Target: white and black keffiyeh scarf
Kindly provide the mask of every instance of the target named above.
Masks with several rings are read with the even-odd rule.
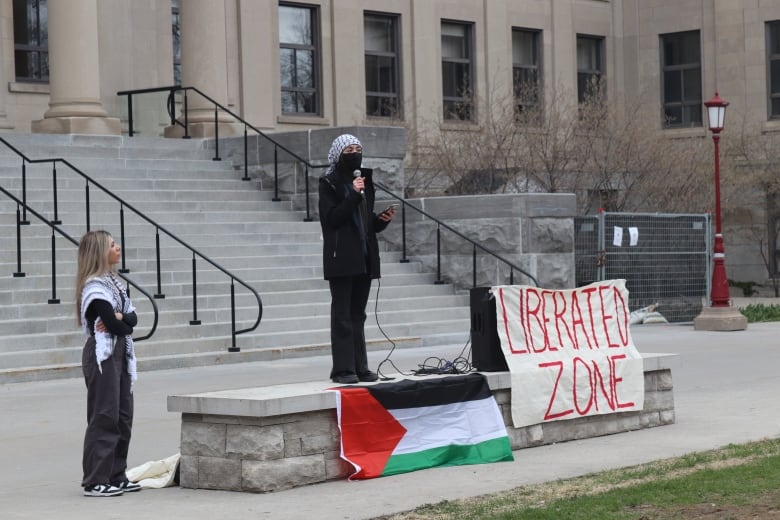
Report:
[[[358,138],[350,134],[342,134],[335,139],[332,144],[327,157],[329,165],[325,175],[328,175],[335,171],[336,165],[344,149],[351,145],[355,145],[362,146]]]
[[[81,319],[85,334],[89,337],[93,331],[89,329],[86,318],[86,311],[92,301],[99,299],[107,301],[111,304],[114,312],[129,313],[136,311],[123,285],[112,273],[99,277],[93,277],[86,282],[82,292],[81,311]],[[99,369],[102,373],[101,363],[112,355],[114,346],[113,335],[108,332],[100,332],[95,329],[94,333],[96,346],[96,358]],[[125,338],[126,354],[128,365],[128,372],[131,378],[131,389],[137,378],[137,365],[132,336],[128,334]],[[94,323],[98,324],[99,316]]]

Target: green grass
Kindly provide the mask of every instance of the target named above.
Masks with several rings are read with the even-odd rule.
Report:
[[[731,445],[724,448],[637,466],[548,483],[518,488],[512,491],[474,498],[423,506],[411,512],[383,517],[387,520],[460,519],[521,520],[592,520],[639,520],[689,518],[714,518],[723,519],[776,517],[780,512],[780,438],[741,445]]]
[[[767,305],[759,303],[760,304],[750,304],[745,307],[740,309],[740,312],[747,317],[748,322],[761,322],[780,321],[780,305],[772,304],[774,305]]]

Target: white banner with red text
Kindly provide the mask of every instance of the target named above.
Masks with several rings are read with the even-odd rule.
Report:
[[[569,290],[550,290],[527,286],[493,286],[491,290],[495,299],[498,335],[511,375],[511,411],[514,428],[553,421],[611,413],[642,410],[644,397],[643,362],[631,339],[629,324],[628,292],[624,280],[608,280]]]

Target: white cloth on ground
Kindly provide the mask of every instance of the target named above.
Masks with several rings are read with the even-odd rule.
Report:
[[[167,458],[160,460],[146,462],[136,467],[125,470],[127,477],[130,481],[139,483],[142,488],[154,488],[158,489],[175,485],[175,476],[181,454],[178,453]]]

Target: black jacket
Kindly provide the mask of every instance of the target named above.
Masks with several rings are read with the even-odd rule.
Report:
[[[373,279],[380,278],[380,269],[379,252],[376,234],[386,228],[388,223],[381,220],[374,213],[375,188],[372,181],[372,169],[361,168],[365,181],[365,195],[356,192],[335,173],[321,177],[319,181],[319,214],[323,237],[323,267],[325,279],[363,274],[367,274]],[[364,255],[363,244],[355,213],[364,216],[367,254]],[[366,210],[358,209],[362,204]]]

